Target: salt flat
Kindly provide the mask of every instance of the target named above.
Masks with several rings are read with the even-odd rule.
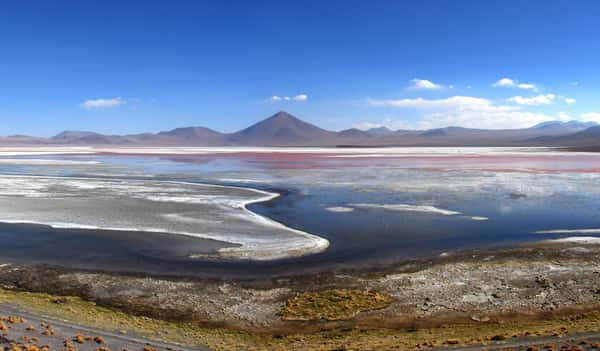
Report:
[[[175,154],[182,155],[199,154],[252,153],[279,153],[300,154],[304,153],[313,154],[333,155],[335,157],[351,157],[355,155],[359,157],[375,157],[401,155],[406,156],[414,155],[421,156],[431,155],[440,156],[472,155],[483,154],[489,155],[504,154],[521,154],[526,153],[530,155],[541,153],[547,156],[549,152],[560,152],[558,148],[546,147],[365,147],[346,147],[342,148],[328,147],[150,147],[138,146],[134,147],[118,146],[24,146],[22,147],[4,147],[0,149],[0,156],[28,155],[77,154],[111,153],[118,154],[137,154],[158,155]],[[589,154],[584,151],[570,154]]]
[[[246,209],[247,204],[269,200],[279,195],[253,189],[168,181],[154,181],[123,179],[107,179],[13,176],[0,176],[0,222],[11,223],[33,223],[47,225],[58,228],[76,228],[171,233],[215,240],[236,245],[232,247],[220,248],[215,255],[221,258],[267,260],[300,256],[324,250],[328,245],[327,239],[289,228],[279,223],[256,214]]]

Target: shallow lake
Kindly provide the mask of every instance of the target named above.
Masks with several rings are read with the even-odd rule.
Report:
[[[146,273],[215,276],[246,276],[290,274],[387,263],[467,249],[511,246],[519,243],[573,236],[581,229],[590,230],[585,236],[597,234],[592,230],[600,228],[600,155],[543,149],[471,148],[399,148],[358,150],[230,150],[186,152],[167,152],[151,155],[134,152],[104,153],[80,155],[13,155],[0,157],[0,174],[7,176],[55,176],[82,179],[110,179],[161,182],[174,181],[244,187],[283,194],[279,198],[247,206],[251,211],[295,229],[327,239],[331,245],[321,253],[286,259],[264,261],[246,260],[225,261],[196,255],[232,245],[222,242],[173,234],[139,231],[111,231],[96,229],[42,227],[30,224],[0,224],[0,256],[7,260],[63,265],[69,267]],[[18,187],[0,196],[7,213],[11,197],[19,197],[24,190]],[[61,204],[61,209],[70,212],[63,193],[48,197]],[[226,220],[219,229],[226,233],[228,229]],[[562,234],[548,233],[555,230],[562,230]],[[206,213],[213,219],[216,213]]]

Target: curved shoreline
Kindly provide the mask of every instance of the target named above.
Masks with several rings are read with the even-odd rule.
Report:
[[[229,187],[232,188],[248,189],[256,192],[265,194],[265,196],[256,200],[249,200],[242,203],[242,209],[248,214],[256,219],[264,222],[265,224],[281,228],[295,233],[306,238],[313,240],[314,244],[303,249],[297,249],[291,252],[283,258],[301,257],[310,254],[314,254],[325,251],[329,247],[330,243],[328,240],[319,236],[302,231],[289,227],[284,224],[252,211],[247,208],[248,205],[271,201],[281,196],[281,193],[273,193],[253,188],[233,187]],[[226,256],[233,251],[236,255],[242,248],[233,248],[222,248],[217,251]],[[275,256],[271,256],[270,260],[279,259]]]
[[[218,240],[228,243],[242,245],[242,247],[238,247],[222,248],[217,251],[225,257],[230,257],[240,259],[251,259],[260,261],[290,258],[296,258],[325,251],[330,245],[329,240],[316,235],[286,226],[285,224],[252,211],[248,207],[249,205],[267,202],[275,199],[281,197],[281,193],[271,192],[255,188],[233,185],[229,185],[206,183],[200,183],[166,180],[165,183],[193,185],[194,186],[206,186],[219,188],[238,189],[249,191],[263,195],[263,197],[253,200],[249,200],[240,202],[240,208],[247,214],[253,217],[256,221],[292,232],[306,238],[313,240],[316,243],[308,248],[292,250],[288,255],[283,254],[261,257],[246,255],[239,255],[243,250],[244,243],[222,240]],[[196,234],[186,233],[171,233],[174,234],[197,236]],[[217,240],[208,237],[205,239]]]
[[[252,188],[214,184],[173,181],[160,181],[150,180],[154,183],[158,182],[163,183],[196,187],[205,187],[244,190],[261,196],[254,199],[238,201],[227,205],[236,210],[242,211],[245,220],[288,233],[292,234],[299,239],[294,240],[287,237],[277,239],[274,233],[273,238],[257,237],[253,240],[244,240],[244,237],[219,233],[213,233],[209,230],[205,233],[198,233],[176,230],[168,230],[160,228],[118,227],[90,224],[73,223],[48,220],[6,219],[0,219],[0,222],[12,224],[32,224],[43,225],[59,229],[70,229],[147,232],[189,236],[231,244],[240,246],[232,247],[224,247],[217,249],[216,254],[192,255],[188,258],[198,258],[266,261],[290,258],[295,258],[324,251],[329,245],[329,241],[321,237],[289,227],[284,224],[256,213],[248,209],[248,205],[272,200],[280,196],[280,194]],[[79,181],[101,181],[108,182],[112,180],[80,177],[17,176],[9,175],[0,175],[1,178],[38,179],[70,180]],[[143,182],[139,180],[128,180],[124,181]],[[169,203],[177,203],[177,201],[165,201]],[[115,178],[115,180],[122,181],[125,179]],[[140,200],[153,201],[148,199]]]

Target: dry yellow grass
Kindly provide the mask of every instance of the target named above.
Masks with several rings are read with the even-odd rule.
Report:
[[[336,289],[318,292],[307,292],[300,294],[286,302],[280,312],[281,316],[285,320],[341,320],[350,319],[361,312],[385,308],[393,301],[390,296],[374,292],[356,290]]]
[[[296,333],[275,336],[271,335],[249,333],[221,328],[205,328],[193,323],[177,323],[130,315],[117,311],[97,306],[93,303],[74,297],[63,297],[67,303],[55,304],[56,296],[37,293],[17,292],[0,289],[0,303],[8,303],[20,306],[24,309],[80,324],[116,332],[125,331],[133,331],[150,339],[182,343],[190,345],[205,345],[215,350],[227,351],[238,350],[291,350],[298,351],[354,349],[363,350],[413,350],[436,346],[480,344],[505,339],[509,341],[515,337],[565,335],[565,334],[597,332],[600,328],[600,309],[590,312],[574,314],[572,316],[520,321],[505,321],[501,323],[476,323],[454,324],[444,327],[403,330],[376,328],[349,328],[307,333]]]

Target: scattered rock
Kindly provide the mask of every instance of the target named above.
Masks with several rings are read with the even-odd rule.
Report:
[[[7,316],[7,321],[12,324],[22,324],[26,323],[26,320],[20,317],[16,316],[9,316],[8,318]]]
[[[97,336],[93,338],[93,341],[99,344],[104,344],[105,342],[105,341],[102,337],[98,336]]]
[[[69,303],[69,300],[68,299],[64,297],[59,297],[61,298],[54,299],[52,302],[56,304],[65,304]]]
[[[547,278],[542,276],[538,276],[535,278],[535,282],[540,286],[543,288],[549,288],[552,284],[550,280],[550,279]]]
[[[479,317],[481,316],[472,315],[471,318],[473,321],[482,322],[489,322],[490,320],[491,319],[487,316]]]
[[[73,339],[73,341],[77,342],[77,343],[81,344],[85,343],[86,340],[84,336],[80,334],[76,335]]]

